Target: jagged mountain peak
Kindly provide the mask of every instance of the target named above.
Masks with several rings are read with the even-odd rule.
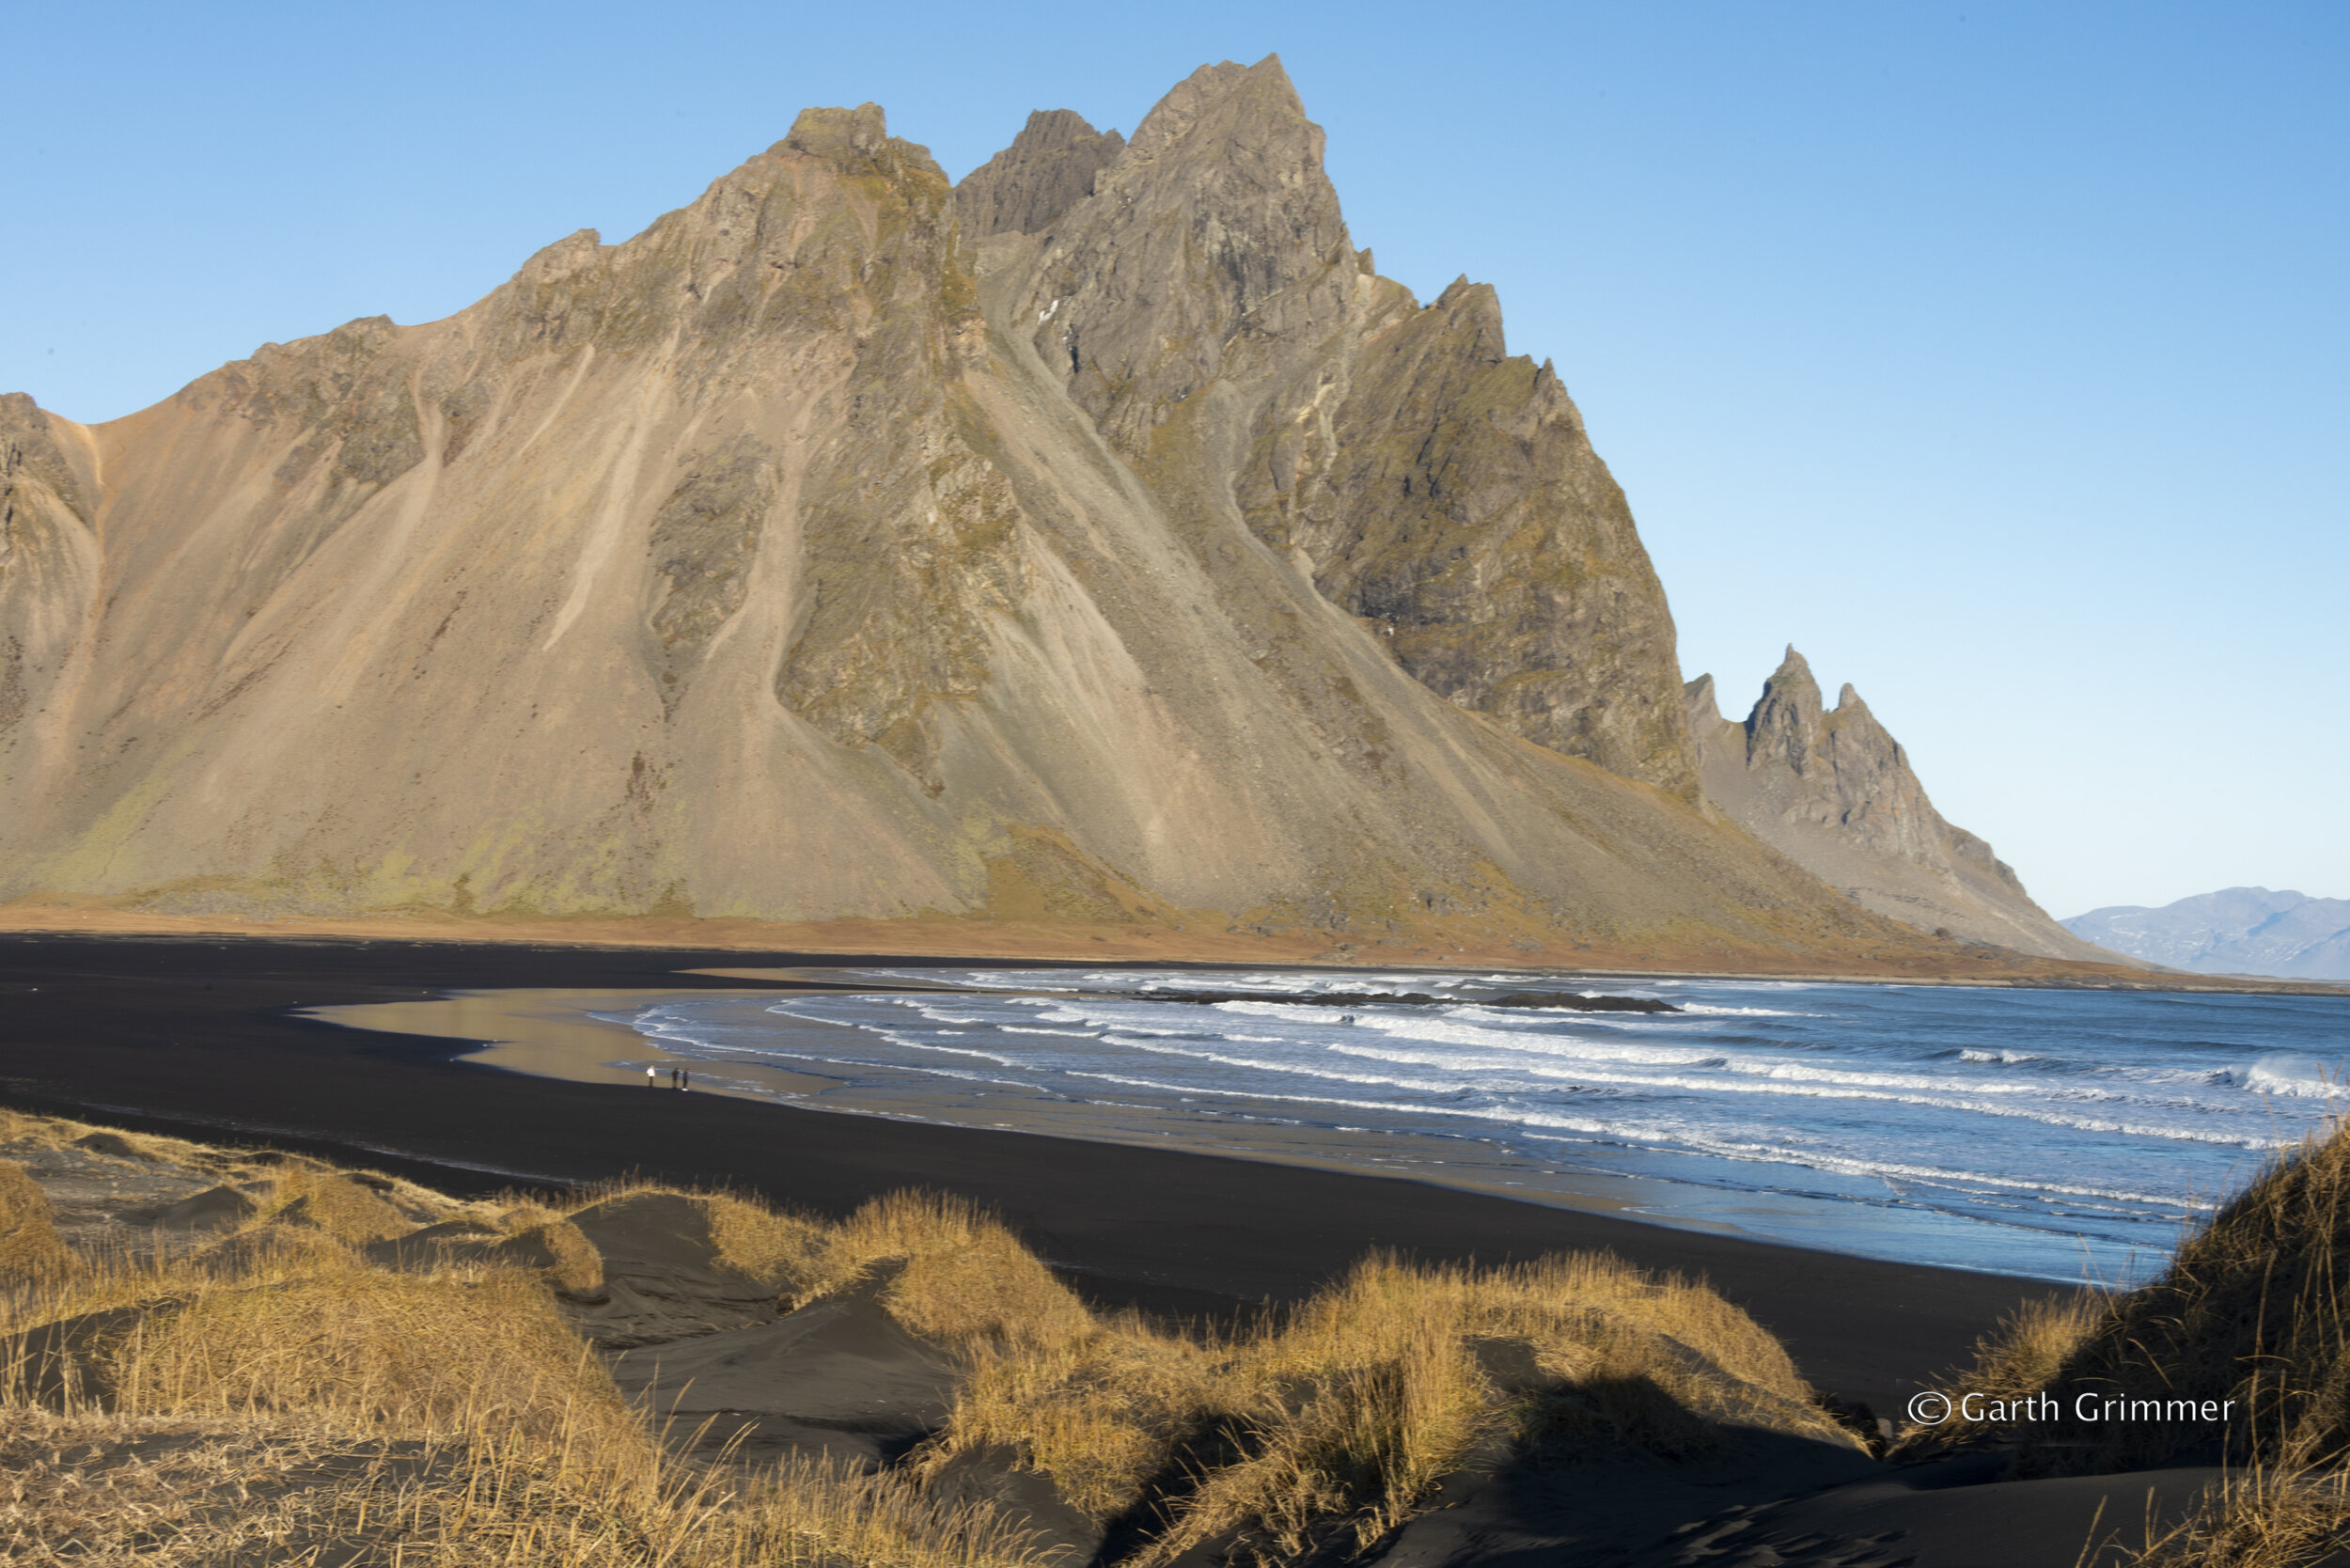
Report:
[[[1790,642],[1785,647],[1781,664],[1772,676],[1766,679],[1766,686],[1777,683],[1805,683],[1816,686],[1816,681],[1807,658]]]
[[[1091,139],[1098,134],[1119,135],[1115,130],[1098,133],[1089,120],[1075,111],[1063,108],[1031,111],[1024,127],[1011,144],[1012,148],[1032,152],[1053,151]]]
[[[1799,776],[1810,774],[1818,763],[1822,735],[1823,699],[1819,685],[1806,659],[1790,643],[1780,666],[1766,680],[1762,693],[1745,722],[1747,763],[1751,768],[1768,763],[1783,765]]]
[[[592,227],[583,227],[543,247],[527,259],[515,274],[512,282],[525,285],[556,282],[595,260],[603,248],[600,231]]]
[[[885,114],[880,105],[870,101],[854,108],[815,106],[801,110],[782,145],[816,156],[846,163],[877,156],[888,141]]]
[[[1742,725],[1721,718],[1710,676],[1688,683],[1684,692],[1702,759],[1705,792],[1728,815],[1867,907],[1924,928],[2053,957],[2112,960],[2052,919],[2032,902],[2015,874],[1982,839],[1947,822],[1933,806],[1903,748],[1848,682],[1841,686],[1836,707],[1826,710],[1810,664],[1792,643]]]
[[[1197,71],[1152,109],[1122,153],[1097,170],[1087,213],[1073,213],[1054,260],[1030,291],[1039,309],[1064,299],[1067,313],[1055,316],[1062,336],[1089,327],[1096,351],[1113,377],[1176,383],[1150,390],[1183,397],[1216,372],[1224,345],[1245,320],[1303,285],[1355,263],[1336,193],[1323,166],[1323,131],[1307,118],[1276,56],[1247,68],[1227,62]],[[1342,288],[1286,306],[1283,321],[1259,321],[1260,331],[1342,313]],[[1079,344],[1077,378],[1085,374],[1085,345]],[[1114,394],[1094,393],[1088,401],[1115,401]]]
[[[1449,313],[1469,339],[1468,352],[1473,357],[1489,364],[1500,364],[1509,357],[1505,326],[1497,290],[1489,283],[1473,282],[1462,274],[1425,308]],[[1557,384],[1556,374],[1546,359],[1535,377],[1538,383]]]
[[[1718,704],[1716,680],[1710,673],[1703,673],[1684,684],[1684,698],[1694,725],[1709,727],[1722,722]]]
[[[1246,137],[1251,132],[1275,131],[1308,125],[1303,104],[1277,53],[1248,67],[1229,60],[1202,66],[1168,91],[1138,125],[1130,148],[1136,162],[1153,159],[1170,146],[1189,138],[1205,127],[1209,135],[1224,138]],[[1314,128],[1317,155],[1320,149],[1319,128]]]
[[[1022,132],[1010,146],[965,177],[956,189],[957,211],[966,238],[974,241],[1003,232],[1028,233],[1043,230],[1077,202],[1091,195],[1097,172],[1125,149],[1125,140],[1116,129],[1097,133],[1089,121],[1072,110],[1032,111]]]

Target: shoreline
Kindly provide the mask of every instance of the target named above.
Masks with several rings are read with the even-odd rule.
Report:
[[[0,943],[0,1101],[197,1137],[335,1151],[455,1191],[487,1193],[522,1184],[509,1171],[578,1184],[629,1176],[743,1187],[833,1217],[885,1192],[912,1187],[962,1194],[995,1207],[1064,1277],[1098,1304],[1219,1323],[1305,1295],[1375,1248],[1437,1261],[1503,1262],[1558,1251],[1607,1250],[1638,1266],[1705,1278],[1782,1338],[1816,1387],[1887,1412],[1942,1372],[1969,1360],[1975,1340],[2027,1300],[2064,1294],[2042,1280],[1880,1261],[1550,1206],[1359,1171],[1344,1173],[1201,1153],[855,1116],[777,1116],[776,1105],[479,1070],[463,1062],[469,1041],[356,1030],[301,1015],[301,1008],[429,1000],[452,990],[648,991],[770,989],[678,984],[690,970],[727,964],[732,953],[413,943],[270,942],[10,934]],[[928,968],[935,959],[868,953],[868,963]]]
[[[2326,996],[2350,996],[2350,982],[2224,976],[2039,958],[2002,949],[1967,949],[1960,958],[1928,960],[1914,953],[1806,955],[1707,948],[1680,952],[1606,948],[1568,938],[1532,949],[1471,932],[1418,931],[1388,938],[1295,929],[1264,934],[1140,922],[999,921],[964,918],[771,921],[744,917],[459,916],[434,911],[342,917],[177,916],[107,907],[99,900],[53,900],[37,896],[0,904],[0,938],[176,939],[275,943],[351,942],[697,952],[715,956],[780,951],[836,960],[852,956],[930,962],[1269,966],[1347,971],[1394,966],[1438,970],[1499,969],[1624,980],[1680,979]]]
[[[827,1037],[839,1026],[806,1019],[776,1024],[775,1050],[787,1059],[804,1048],[810,1063],[800,1068],[754,1056],[675,1054],[663,1040],[595,1013],[632,1013],[670,1004],[859,995],[962,996],[960,990],[885,979],[851,984],[848,970],[830,967],[696,971],[761,981],[765,990],[452,991],[440,999],[306,1009],[303,1015],[345,1028],[444,1039],[467,1047],[453,1059],[473,1067],[608,1087],[647,1088],[644,1068],[685,1067],[695,1074],[693,1090],[780,1110],[877,1119],[950,1130],[986,1130],[1404,1181],[1671,1230],[2041,1282],[2053,1290],[2118,1283],[2167,1260],[2167,1253],[2132,1251],[2125,1264],[2065,1231],[2023,1227],[2042,1247],[2038,1256],[2010,1248],[1978,1267],[1924,1246],[1914,1216],[1893,1218],[1874,1204],[1839,1202],[1756,1173],[1747,1184],[1713,1184],[1643,1169],[1637,1158],[1548,1162],[1497,1136],[1312,1120],[1306,1104],[1268,1107],[1262,1117],[1036,1091],[995,1082],[981,1090],[912,1069],[845,1064],[828,1058]]]
[[[1079,1117],[1065,1130],[1032,1104],[1022,1118],[975,1125],[945,1114],[954,1096],[942,1090],[807,1103],[841,1084],[824,1074],[729,1062],[722,1071],[737,1079],[748,1075],[763,1088],[742,1089],[716,1075],[694,1084],[694,1091],[733,1098],[776,1110],[838,1116],[870,1116],[916,1126],[991,1131],[1414,1182],[1514,1201],[1606,1215],[1630,1223],[1791,1245],[1732,1224],[1692,1215],[1664,1216],[1638,1201],[1635,1189],[1659,1184],[1629,1173],[1560,1179],[1557,1185],[1541,1186],[1467,1176],[1468,1160],[1413,1162],[1410,1152],[1421,1142],[1458,1156],[1457,1141],[1394,1133],[1352,1137],[1348,1129],[1285,1129],[1294,1148],[1251,1145],[1240,1139],[1213,1144],[1084,1128]],[[345,1027],[475,1042],[489,1034],[503,1036],[454,1058],[474,1067],[611,1087],[642,1088],[640,1062],[675,1062],[706,1074],[707,1058],[677,1056],[629,1027],[587,1017],[600,1008],[651,1006],[664,1001],[744,997],[745,993],[683,990],[583,993],[543,990],[472,992],[443,1000],[306,1009],[306,1015]],[[783,997],[828,993],[780,987],[750,996]],[[1371,1152],[1384,1145],[1399,1151],[1388,1157],[1346,1157],[1346,1151]],[[604,1059],[618,1051],[635,1059],[620,1066]],[[897,987],[876,985],[863,990],[895,993]]]

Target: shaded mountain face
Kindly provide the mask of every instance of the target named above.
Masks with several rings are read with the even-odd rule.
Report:
[[[2296,891],[2241,886],[2183,899],[2162,907],[2108,906],[2060,921],[2071,933],[2101,946],[2148,962],[2203,973],[2264,975],[2289,979],[2350,980],[2350,901],[2311,898]]]
[[[228,365],[151,409],[96,428],[0,401],[0,897],[64,892],[195,913],[326,914],[397,908],[811,918],[980,913],[1117,920],[1183,909],[1369,933],[1449,921],[1739,953],[1929,948],[1702,809],[1666,605],[1622,501],[1551,369],[1506,355],[1492,291],[1462,283],[1423,306],[1351,246],[1309,124],[1277,61],[1201,70],[1121,142],[1050,114],[956,193],[924,149],[887,135],[880,109],[809,110],[782,141],[622,245],[575,233],[458,316],[415,327],[366,320]]]
[[[1829,710],[1807,662],[1792,646],[1743,725],[1721,718],[1711,675],[1700,677],[1685,688],[1691,726],[1700,748],[1705,793],[1742,825],[1866,907],[1922,928],[2046,957],[2110,962],[2115,958],[2054,921],[2030,899],[2013,870],[1980,838],[1946,822],[1932,805],[1899,743],[1883,728],[1849,682]]]
[[[1257,541],[1307,574],[1325,601],[1368,622],[1399,666],[1449,701],[1490,715],[1537,744],[1696,799],[1696,760],[1680,697],[1672,622],[1622,494],[1590,446],[1578,413],[1549,365],[1508,355],[1494,290],[1461,279],[1425,307],[1353,247],[1322,164],[1323,141],[1276,62],[1202,68],[1151,112],[1121,156],[1093,174],[1094,193],[1031,238],[986,252],[1010,323],[1026,333],[1040,361],[1113,449],[1143,477],[1213,571],[1222,559],[1203,540],[1239,514]]]

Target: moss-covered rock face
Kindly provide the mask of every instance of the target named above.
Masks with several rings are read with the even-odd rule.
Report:
[[[1679,686],[1672,621],[1622,494],[1586,439],[1580,416],[1549,364],[1504,355],[1499,311],[1491,289],[1460,280],[1431,306],[1373,327],[1355,347],[1342,397],[1313,394],[1268,413],[1238,492],[1252,526],[1272,542],[1304,548],[1325,595],[1376,625],[1404,667],[1441,696],[1497,718],[1536,743],[1694,798],[1697,776]]]
[[[682,477],[653,515],[647,546],[665,583],[650,622],[665,648],[698,649],[741,607],[747,591],[747,573],[776,494],[778,475],[773,453],[753,437],[744,433],[721,448],[688,458]]]
[[[547,246],[476,306],[418,327],[373,320],[258,353],[126,419],[88,430],[0,400],[0,898],[59,892],[207,916],[435,908],[469,915],[925,916],[1358,933],[1371,944],[1455,930],[1496,939],[1670,943],[1735,967],[1743,955],[1918,944],[1693,805],[1668,618],[1623,504],[1549,369],[1506,356],[1491,291],[1460,286],[1423,309],[1352,247],[1321,165],[1321,136],[1271,61],[1207,68],[1173,90],[1126,144],[1065,114],[1046,114],[961,193],[872,106],[807,111],[784,139],[619,245],[584,231]]]

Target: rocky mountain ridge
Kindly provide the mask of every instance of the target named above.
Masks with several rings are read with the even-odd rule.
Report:
[[[1353,246],[1322,166],[1322,131],[1306,118],[1286,78],[1274,62],[1202,68],[1151,112],[1121,156],[1093,174],[1093,193],[1021,242],[996,241],[984,254],[1016,319],[1062,388],[1163,498],[1180,527],[1225,517],[1233,499],[1255,537],[1298,564],[1327,601],[1375,624],[1402,667],[1456,705],[1489,713],[1536,743],[1695,799],[1696,764],[1680,702],[1671,619],[1622,493],[1597,457],[1552,367],[1508,355],[1495,291],[1462,278],[1424,307]]]
[[[1979,837],[1949,823],[1935,808],[1898,742],[1880,724],[1849,682],[1829,710],[1807,661],[1791,646],[1743,724],[1721,717],[1711,675],[1700,676],[1685,687],[1692,731],[1699,744],[1706,795],[1749,831],[1870,909],[1926,929],[2049,957],[2110,962],[2115,956],[2060,926],[2033,902],[2013,870]]]
[[[1552,368],[1508,355],[1493,290],[1462,281],[1424,306],[1352,246],[1308,121],[1277,61],[1201,68],[1121,141],[1064,112],[1043,114],[959,190],[873,106],[805,112],[788,137],[620,245],[572,234],[466,311],[415,327],[373,319],[258,353],[127,418],[84,428],[9,397],[0,417],[0,898],[70,894],[148,910],[331,916],[388,909],[804,919],[1009,914],[1113,922],[1209,917],[1371,934],[1423,928],[1740,954],[1948,949],[1857,906],[1705,808],[1664,597],[1622,500]]]

